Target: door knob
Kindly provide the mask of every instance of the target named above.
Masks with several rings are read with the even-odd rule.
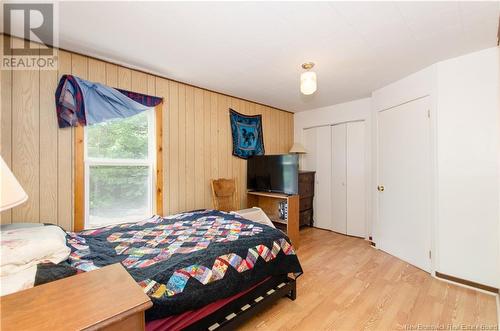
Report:
[[[382,185],[379,185],[377,188],[377,189],[379,192],[383,192],[385,189],[386,188]]]

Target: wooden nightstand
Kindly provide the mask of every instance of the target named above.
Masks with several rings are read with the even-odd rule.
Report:
[[[144,330],[145,326],[144,311],[152,306],[152,303],[140,287],[120,264],[115,264],[93,271],[80,274],[12,294],[0,297],[1,325],[1,331],[18,330],[121,330]]]

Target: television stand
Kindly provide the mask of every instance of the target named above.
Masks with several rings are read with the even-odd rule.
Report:
[[[280,193],[257,191],[247,191],[247,208],[258,207],[262,209],[277,228],[285,232],[290,239],[295,249],[298,249],[300,243],[299,232],[299,195],[291,195]],[[288,211],[286,219],[280,218],[280,203],[286,205]]]

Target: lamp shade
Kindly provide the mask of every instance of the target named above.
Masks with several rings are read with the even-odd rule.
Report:
[[[294,154],[303,154],[307,153],[304,147],[301,143],[296,143],[298,142],[294,143],[292,147],[289,152],[289,153]]]
[[[28,199],[28,196],[19,183],[2,158],[0,156],[0,212],[14,207],[24,202]]]
[[[300,88],[301,92],[305,95],[310,95],[314,93],[317,89],[317,78],[316,73],[311,71],[306,71],[308,72],[303,72],[301,75],[300,84]]]

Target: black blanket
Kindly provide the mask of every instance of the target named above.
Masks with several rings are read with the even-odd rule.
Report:
[[[71,266],[64,262],[58,264],[50,263],[42,263],[38,264],[35,276],[34,286],[40,285],[61,279],[72,276],[77,274],[77,269]]]
[[[275,276],[291,273],[298,275],[303,272],[296,255],[285,234],[279,230],[247,220],[234,215],[212,210],[204,210],[175,215],[164,218],[157,216],[135,223],[128,223],[85,231],[78,233],[68,232],[68,244],[72,250],[70,262],[73,267],[87,271],[115,263],[120,262],[150,297],[155,305],[146,312],[146,320],[152,320],[177,314],[204,306],[216,300],[233,295],[246,289],[269,276]],[[116,293],[117,300],[125,294]]]

